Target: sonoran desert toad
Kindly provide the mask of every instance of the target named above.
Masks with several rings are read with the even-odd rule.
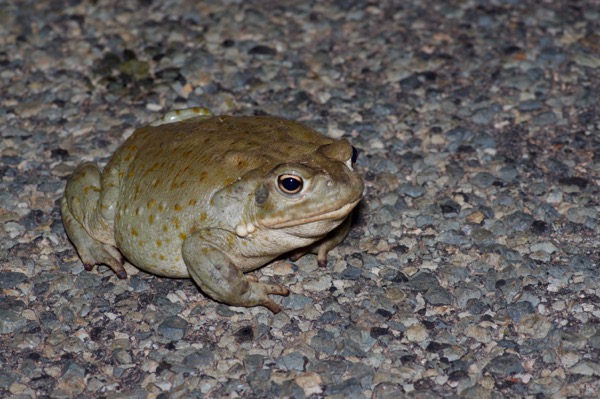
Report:
[[[262,266],[285,253],[297,258],[308,252],[316,252],[319,266],[326,265],[328,252],[342,241],[348,233],[352,210],[360,201],[363,191],[363,180],[353,168],[357,153],[348,141],[328,138],[301,124],[272,116],[213,116],[204,108],[171,111],[151,125],[138,129],[117,150],[102,173],[94,163],[84,163],[77,168],[68,181],[61,204],[64,225],[87,270],[98,264],[108,265],[120,278],[126,278],[123,256],[138,268],[157,275],[178,278],[191,277],[206,295],[225,304],[248,307],[262,305],[276,313],[282,309],[269,295],[286,295],[290,292],[283,286],[258,282],[256,278],[243,274]]]

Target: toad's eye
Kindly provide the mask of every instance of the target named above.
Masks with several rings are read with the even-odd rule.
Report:
[[[278,176],[278,185],[281,191],[287,194],[296,194],[302,190],[303,186],[303,180],[299,176],[287,174]]]
[[[357,160],[358,156],[358,151],[353,145],[352,148],[352,155],[351,160],[352,164],[355,164]]]

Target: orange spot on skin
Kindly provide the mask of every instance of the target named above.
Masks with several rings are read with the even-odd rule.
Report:
[[[207,215],[206,212],[202,212],[204,213],[201,213],[200,218],[201,221],[205,221],[207,219]]]
[[[147,203],[147,207],[150,209],[151,208],[156,204],[156,200],[154,199],[150,199]]]
[[[131,229],[131,234],[134,236],[138,236],[138,231],[134,228]]]
[[[163,224],[162,228],[163,232],[167,232],[168,230],[167,226],[165,225],[167,224]]]
[[[197,203],[198,202],[194,199],[190,199],[188,202],[188,205],[191,206],[195,206]]]
[[[164,255],[160,254],[162,255],[159,256],[160,260],[165,260],[166,259]]]
[[[181,205],[178,202],[174,207],[175,211],[181,211],[183,209]]]
[[[148,218],[149,224],[153,225],[151,224],[153,224],[155,219],[154,214],[150,214],[152,215],[149,215],[149,220]]]
[[[160,240],[156,240],[156,244],[158,248],[159,247],[162,245],[162,241]]]
[[[182,240],[185,240],[187,237],[188,236],[184,233],[180,233],[179,236]]]
[[[179,219],[178,218],[174,218],[173,221],[173,223],[175,227],[175,229],[179,229],[180,227],[179,223]]]
[[[161,202],[161,204],[159,204],[157,210],[158,208],[158,212],[162,212],[164,210],[164,206]]]

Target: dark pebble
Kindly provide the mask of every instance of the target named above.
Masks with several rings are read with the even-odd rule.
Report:
[[[432,287],[425,293],[424,298],[428,303],[434,306],[440,306],[451,305],[453,302],[453,297],[448,290],[442,287],[438,286],[439,287]]]
[[[581,177],[567,177],[565,178],[561,178],[558,180],[561,185],[570,186],[575,186],[581,189],[585,189],[589,184],[589,180]]]
[[[407,287],[413,290],[421,292],[425,292],[432,287],[436,287],[439,286],[439,282],[435,276],[429,272],[421,271],[411,278],[406,284]]]
[[[27,275],[17,272],[7,272],[0,272],[0,289],[9,288],[15,288],[19,284],[23,282],[28,280]]]
[[[535,219],[529,214],[525,213],[521,211],[518,211],[506,216],[505,220],[507,225],[516,231],[522,232],[528,230],[533,223]]]
[[[399,186],[398,191],[400,194],[408,196],[412,198],[418,198],[422,196],[426,193],[427,190],[422,186],[417,185],[408,183],[404,183]]]
[[[495,358],[490,361],[486,367],[486,370],[495,376],[503,378],[515,374],[521,373],[525,371],[520,359],[517,355],[509,354],[505,354]]]
[[[167,318],[158,326],[157,331],[159,334],[171,341],[177,341],[182,339],[185,334],[187,327],[187,322],[183,319],[176,315]]]
[[[247,52],[251,55],[255,55],[272,56],[278,53],[277,52],[276,50],[270,47],[263,45],[257,45],[253,47]]]
[[[527,301],[521,301],[516,303],[512,303],[507,306],[506,311],[507,315],[513,320],[518,323],[522,318],[523,316],[534,313],[535,308],[531,303]]]

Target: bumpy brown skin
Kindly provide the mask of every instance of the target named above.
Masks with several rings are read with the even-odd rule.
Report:
[[[204,293],[216,300],[235,306],[265,306],[275,313],[282,309],[268,295],[288,295],[288,290],[282,286],[261,283],[243,274],[264,265],[280,255],[295,250],[296,257],[309,250],[316,250],[320,266],[326,264],[328,252],[345,238],[348,231],[351,211],[360,200],[363,190],[362,180],[352,168],[353,149],[347,141],[328,138],[301,124],[274,117],[195,116],[194,109],[168,114],[169,118],[138,130],[117,150],[102,173],[91,162],[80,165],[68,181],[61,204],[64,225],[87,270],[98,264],[109,265],[121,279],[126,277],[121,254],[136,267],[152,273],[170,277],[192,277]],[[302,182],[299,192],[288,192],[282,178]]]

